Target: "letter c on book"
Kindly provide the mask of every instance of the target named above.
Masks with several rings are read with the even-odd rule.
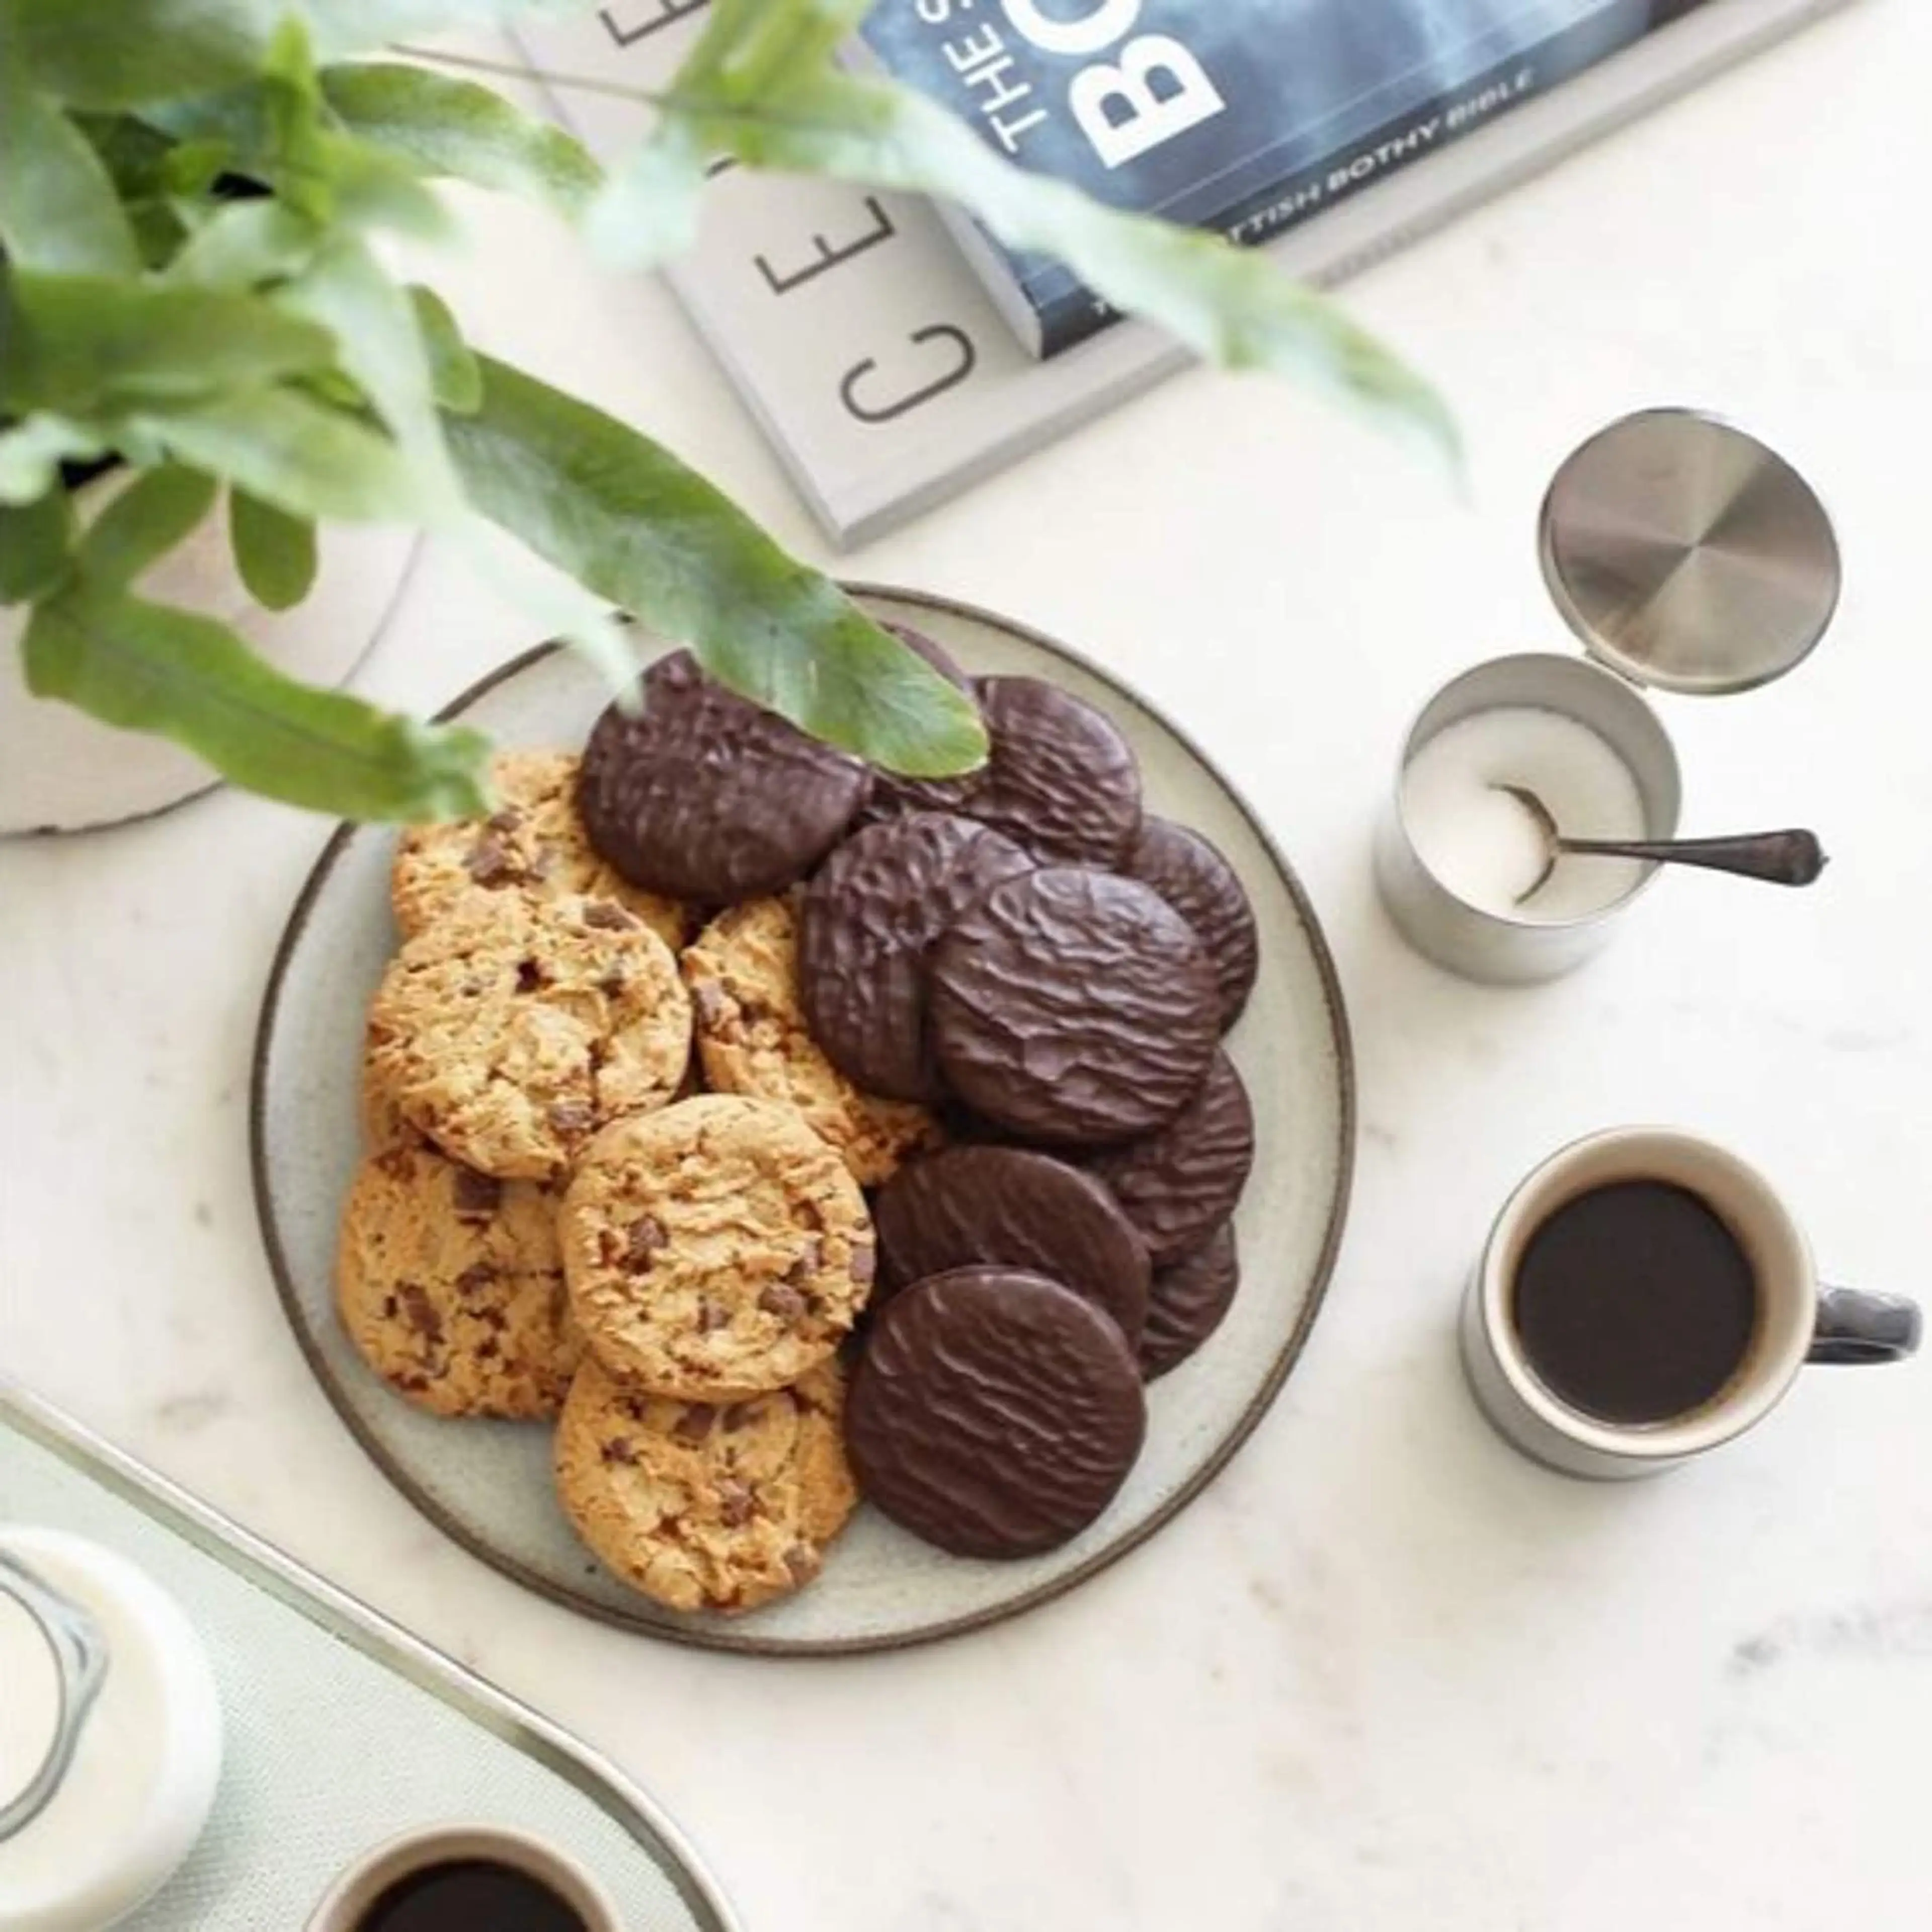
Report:
[[[915,346],[938,340],[951,344],[955,352],[951,368],[946,373],[888,401],[868,403],[860,399],[859,387],[879,366],[875,358],[868,357],[854,366],[841,382],[839,393],[846,407],[854,417],[866,423],[883,423],[907,413],[963,381],[976,364],[976,353],[971,339],[964,331],[952,325],[933,325],[912,332],[908,339]]]

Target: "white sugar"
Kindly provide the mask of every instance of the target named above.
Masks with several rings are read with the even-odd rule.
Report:
[[[1525,904],[1516,903],[1544,868],[1544,841],[1526,808],[1497,787],[1520,784],[1540,797],[1564,836],[1625,841],[1646,836],[1642,797],[1634,774],[1606,740],[1588,726],[1554,710],[1512,706],[1476,713],[1444,728],[1417,752],[1402,776],[1402,809],[1410,836],[1425,867],[1454,894],[1478,909],[1550,924],[1586,916],[1612,903],[1635,886],[1642,868],[1634,861],[1567,855],[1559,859],[1550,880]]]

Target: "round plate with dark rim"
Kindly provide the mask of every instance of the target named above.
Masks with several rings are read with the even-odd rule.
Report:
[[[1316,916],[1288,865],[1232,788],[1180,733],[1123,685],[1066,648],[989,612],[912,592],[857,586],[867,608],[933,634],[970,671],[1043,676],[1096,704],[1127,734],[1143,763],[1149,809],[1196,826],[1222,848],[1243,878],[1258,917],[1263,964],[1253,998],[1228,1044],[1254,1098],[1259,1149],[1255,1173],[1238,1216],[1244,1283],[1223,1326],[1194,1358],[1150,1388],[1148,1443],[1120,1494],[1102,1517],[1062,1550],[1018,1563],[964,1562],[927,1546],[863,1508],[832,1552],[821,1578],[794,1597],[742,1619],[678,1616],[628,1592],[578,1544],[550,1492],[548,1430],[539,1426],[439,1420],[405,1405],[363,1366],[334,1319],[332,1280],[338,1211],[361,1151],[356,1112],[363,1010],[396,943],[386,893],[392,835],[382,827],[344,826],[331,839],[298,899],[278,952],[260,1021],[253,1076],[250,1142],[258,1208],[279,1292],[310,1365],[350,1430],[404,1495],[468,1550],[519,1582],[585,1612],[677,1642],[766,1654],[826,1654],[888,1649],[982,1627],[1062,1594],[1144,1541],[1205,1488],[1256,1426],[1295,1363],[1316,1316],[1340,1241],[1353,1165],[1354,1099],[1352,1052],[1339,983]],[[442,715],[476,724],[509,745],[580,744],[607,697],[595,670],[570,652],[548,646],[520,657],[470,689]]]

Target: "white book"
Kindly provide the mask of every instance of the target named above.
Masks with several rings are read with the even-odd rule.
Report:
[[[939,213],[926,202],[819,181],[730,170],[712,182],[700,243],[666,271],[672,286],[832,540],[842,548],[861,545],[1185,366],[1187,352],[1142,324],[1120,324],[1046,362],[1024,348]],[[1544,94],[1534,92],[1460,142],[1370,185],[1267,245],[1282,268],[1324,287],[1339,282],[1604,134],[1850,2],[1846,0],[1707,0],[1707,4]],[[650,126],[648,106],[568,85],[580,76],[649,90],[667,82],[700,31],[705,0],[616,0],[592,14],[522,24],[515,32],[533,68],[559,78],[548,89],[560,116],[601,160],[616,160]]]

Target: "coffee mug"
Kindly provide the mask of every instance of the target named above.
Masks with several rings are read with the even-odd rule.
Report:
[[[388,1842],[357,1862],[336,1880],[308,1920],[304,1932],[364,1932],[373,1911],[393,1887],[442,1867],[470,1864],[497,1865],[535,1880],[556,1895],[581,1921],[586,1932],[623,1932],[615,1905],[603,1888],[580,1865],[530,1837],[497,1828],[458,1824],[417,1832]]]
[[[1922,1325],[1918,1307],[1901,1298],[1820,1287],[1807,1240],[1778,1192],[1749,1166],[1720,1148],[1684,1132],[1658,1127],[1602,1132],[1559,1150],[1521,1183],[1499,1214],[1465,1294],[1460,1323],[1461,1353],[1474,1396],[1491,1424],[1519,1450],[1562,1473],[1598,1479],[1628,1478],[1659,1472],[1736,1438],[1776,1407],[1806,1363],[1861,1364],[1900,1360],[1916,1351]],[[1712,1390],[1677,1412],[1640,1420],[1624,1420],[1553,1388],[1523,1329],[1525,1261],[1548,1268],[1549,1238],[1564,1211],[1588,1247],[1571,1249],[1591,1270],[1615,1276],[1615,1262],[1605,1262],[1604,1235],[1615,1230],[1598,1212],[1594,1238],[1576,1217],[1588,1196],[1592,1213],[1606,1203],[1709,1220],[1702,1252],[1714,1266],[1732,1252],[1749,1307],[1738,1329],[1735,1360]],[[1632,1280],[1642,1276],[1657,1230],[1631,1230]],[[1687,1364],[1654,1361],[1665,1385],[1684,1384]],[[1588,1347],[1588,1324],[1572,1321],[1570,1334]],[[1583,1315],[1603,1320],[1602,1298]],[[1544,1236],[1542,1262],[1532,1246]]]

